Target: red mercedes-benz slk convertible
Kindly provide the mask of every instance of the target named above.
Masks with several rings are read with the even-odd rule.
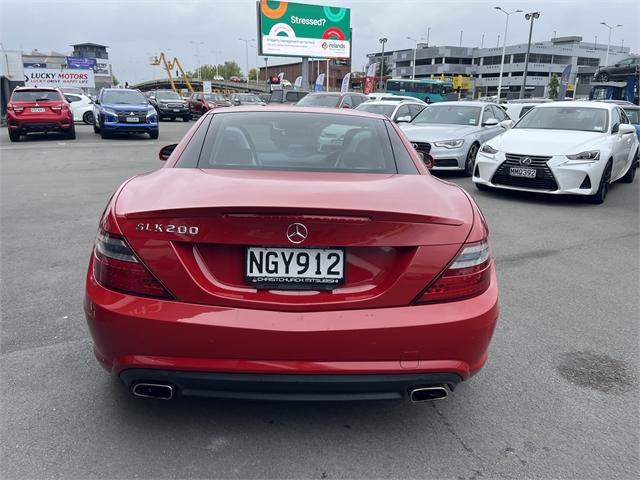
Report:
[[[164,168],[129,179],[114,194],[102,215],[87,274],[85,310],[99,363],[122,380],[134,395],[167,399],[177,396],[195,396],[300,400],[385,399],[433,400],[445,397],[458,384],[483,368],[498,315],[498,288],[486,222],[476,204],[462,188],[432,177],[419,154],[387,118],[362,112],[294,107],[240,107],[217,109],[201,117],[179,144],[161,149]]]

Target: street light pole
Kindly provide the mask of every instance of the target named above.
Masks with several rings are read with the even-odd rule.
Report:
[[[603,25],[609,29],[607,48],[606,53],[605,62],[605,66],[609,65],[608,61],[611,41],[612,32],[615,28],[622,27],[621,23],[614,26],[611,26],[604,22],[600,22],[601,25]]]
[[[385,37],[379,39],[379,41],[382,45],[382,50],[381,67],[380,74],[381,80],[384,86],[383,78],[384,76],[384,51],[385,43],[389,40]],[[328,71],[327,74],[328,76]]]
[[[427,48],[429,45],[429,40],[431,27],[428,27],[426,40]]]
[[[516,10],[509,12],[506,11],[500,7],[494,7],[494,9],[498,10],[505,14],[506,16],[505,28],[503,41],[503,45],[500,70],[498,84],[498,103],[500,103],[503,77],[504,69],[504,63],[508,30],[509,18],[510,15],[516,13],[521,13],[523,10]],[[500,35],[498,35],[498,46],[500,41]]]
[[[460,34],[459,46],[462,47],[463,33],[463,29],[462,31],[461,29]]]
[[[248,49],[249,43],[254,41],[256,39],[247,39],[239,38],[238,40],[245,42],[246,63],[246,85],[247,91],[249,88],[249,58]]]
[[[407,37],[407,39],[414,41],[413,59],[412,80],[416,79],[415,78],[416,62],[417,46],[418,40],[413,38],[411,37]],[[419,40],[424,40],[423,36]]]
[[[525,60],[525,64],[522,83],[519,97],[520,99],[524,98],[527,77],[530,52],[533,26],[534,20],[540,17],[540,12],[533,12],[525,14],[525,19],[530,21],[530,28],[528,42],[527,50]]]
[[[265,90],[268,90],[268,57],[264,57],[265,65]]]
[[[199,42],[191,41],[188,43],[194,44],[196,48],[196,55],[198,70],[198,81],[201,81],[201,69],[200,60],[199,49],[199,45],[204,45],[204,42]]]

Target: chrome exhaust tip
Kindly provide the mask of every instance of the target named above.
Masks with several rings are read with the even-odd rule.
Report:
[[[415,403],[430,401],[445,399],[448,395],[448,389],[443,386],[435,386],[433,387],[420,387],[410,390],[410,402]]]
[[[137,397],[158,399],[163,400],[171,400],[174,394],[174,390],[172,386],[165,384],[137,383],[132,388],[133,395]]]

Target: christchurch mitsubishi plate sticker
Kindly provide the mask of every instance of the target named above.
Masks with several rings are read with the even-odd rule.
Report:
[[[273,55],[330,58],[350,58],[350,10],[346,8],[323,6],[261,0],[260,5],[259,18],[261,34],[261,55]]]

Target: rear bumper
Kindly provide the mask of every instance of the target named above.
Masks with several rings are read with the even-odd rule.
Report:
[[[400,400],[409,398],[409,391],[419,387],[444,386],[453,391],[462,378],[455,374],[408,374],[352,375],[242,374],[233,374],[147,369],[128,369],[121,372],[119,377],[130,392],[137,384],[144,383],[167,385],[172,387],[175,395],[189,397],[227,398],[249,400],[324,401]]]
[[[453,374],[463,380],[480,370],[486,361],[488,348],[498,316],[497,280],[494,271],[489,289],[478,297],[449,303],[388,308],[311,312],[288,312],[244,309],[193,304],[132,296],[108,290],[96,283],[90,268],[87,278],[87,290],[84,304],[87,322],[93,338],[95,355],[104,368],[113,374],[131,380],[127,370],[154,370],[159,375],[178,375],[174,372],[189,372],[276,375],[376,375]]]
[[[63,132],[73,128],[73,122],[70,118],[63,120],[39,119],[31,121],[17,121],[10,118],[8,120],[8,128],[10,131],[19,132],[20,134],[35,133]]]

